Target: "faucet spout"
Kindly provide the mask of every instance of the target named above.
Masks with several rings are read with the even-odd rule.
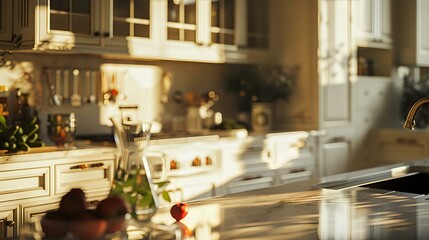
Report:
[[[429,97],[423,97],[415,102],[410,109],[405,120],[404,125],[403,123],[403,128],[409,129],[413,130],[415,126],[415,119],[417,112],[424,104],[429,103]]]

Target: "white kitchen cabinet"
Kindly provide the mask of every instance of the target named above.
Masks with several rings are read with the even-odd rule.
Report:
[[[320,156],[318,164],[320,176],[325,176],[346,171],[352,152],[352,107],[351,92],[352,86],[349,71],[349,55],[352,48],[350,35],[346,34],[338,34],[338,32],[346,33],[351,31],[351,24],[344,19],[350,19],[350,15],[351,1],[320,1],[320,12],[321,16],[319,37],[320,45],[319,70],[320,116],[319,120],[321,128],[327,130],[327,135],[322,137],[320,143]]]
[[[392,43],[391,30],[391,0],[358,0],[353,2],[353,22],[356,29],[355,33],[358,41],[358,45],[363,46],[370,46],[382,48],[390,48]]]
[[[352,163],[354,164],[357,169],[359,165],[364,166],[369,163],[374,153],[370,151],[371,147],[371,131],[378,128],[385,127],[393,117],[394,112],[390,109],[394,109],[392,104],[393,81],[388,77],[357,76],[353,88],[353,111],[354,133],[354,150],[357,154],[354,154]]]
[[[0,206],[0,239],[15,239],[18,237],[19,229],[19,222],[18,224],[19,218],[19,206],[17,205],[9,205],[7,206]]]
[[[263,61],[262,56],[268,57],[268,8],[265,2],[250,0],[196,0],[186,1],[164,0],[129,0],[125,1],[115,0],[106,1],[98,0],[85,1],[80,3],[70,0],[60,0],[56,1],[46,0],[37,1],[33,0],[28,1],[18,0],[13,7],[13,13],[14,23],[13,32],[23,36],[23,48],[30,48],[40,50],[49,50],[65,52],[69,51],[76,52],[110,54],[119,54],[146,58],[214,62],[238,62]],[[6,5],[11,0],[2,0],[8,12],[12,9],[12,4]],[[2,15],[2,19],[9,15]],[[10,40],[11,34],[6,38]]]
[[[393,18],[395,29],[394,43],[395,45],[395,60],[397,65],[406,65],[429,66],[429,30],[426,23],[429,21],[429,17],[427,13],[429,10],[429,2],[425,0],[411,0],[409,1],[393,0],[394,14],[395,18]]]
[[[47,211],[58,207],[58,203],[63,195],[72,188],[83,188],[89,202],[103,199],[109,192],[111,183],[113,176],[113,167],[115,163],[115,149],[105,148],[96,148],[92,149],[88,149],[21,154],[7,155],[0,156],[0,239],[16,238],[24,223],[30,220],[34,217],[40,216]]]
[[[10,41],[12,37],[12,12],[9,10],[12,9],[12,0],[0,0],[0,45],[4,45],[11,48],[12,47],[5,44],[10,43]]]

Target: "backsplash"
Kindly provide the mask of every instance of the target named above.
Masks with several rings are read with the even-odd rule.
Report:
[[[199,63],[164,61],[151,61],[112,59],[105,59],[99,56],[91,55],[55,54],[34,53],[29,54],[25,53],[15,53],[8,59],[19,62],[25,62],[27,66],[30,70],[33,83],[33,93],[30,102],[35,105],[42,123],[41,130],[41,135],[44,140],[47,140],[46,126],[45,126],[47,114],[52,113],[68,113],[72,112],[76,113],[77,123],[76,135],[107,134],[112,132],[110,127],[100,125],[99,121],[100,109],[98,104],[83,104],[75,108],[69,104],[62,104],[59,106],[50,103],[52,95],[50,85],[43,75],[43,69],[59,69],[73,71],[73,69],[92,70],[99,70],[102,63],[137,64],[158,66],[172,74],[172,85],[168,101],[164,106],[165,110],[162,117],[162,125],[163,130],[171,130],[173,115],[186,113],[181,105],[171,100],[171,93],[176,91],[187,92],[193,92],[201,96],[212,90],[220,97],[213,109],[222,113],[223,119],[233,118],[235,120],[237,112],[237,106],[235,106],[235,96],[227,91],[225,87],[225,81],[237,75],[245,65],[229,64],[215,64]],[[3,70],[2,75],[4,80],[11,78],[14,73],[6,74]],[[69,81],[73,81],[72,74]]]

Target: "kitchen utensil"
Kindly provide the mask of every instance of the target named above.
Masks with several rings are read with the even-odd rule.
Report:
[[[47,125],[48,129],[48,135],[51,140],[58,146],[62,146],[66,147],[72,144],[74,140],[76,128],[76,117],[74,113],[69,113],[65,114],[61,113],[59,114],[55,113],[53,114],[48,114],[48,121]]]
[[[81,97],[78,92],[79,88],[79,71],[78,69],[74,69],[73,72],[73,92],[71,98],[71,104],[73,107],[77,107],[81,106],[82,102],[82,101]]]
[[[45,79],[46,83],[49,87],[49,101],[50,105],[54,105],[55,87],[55,83],[51,81],[50,74],[51,74],[48,68],[44,67],[42,70],[42,78]]]
[[[165,71],[162,77],[161,86],[161,102],[165,104],[166,103],[168,102],[168,95],[171,89],[171,87],[173,83],[173,76],[171,72],[167,71]]]
[[[81,91],[83,94],[82,99],[83,103],[89,103],[90,90],[90,86],[91,82],[90,83],[91,75],[91,71],[89,70],[85,70],[84,75],[84,81],[82,85],[81,86]]]
[[[70,75],[69,70],[65,69],[67,70],[64,70],[64,76],[63,83],[64,81],[63,94],[63,102],[67,104],[71,103],[70,102],[70,90],[69,92],[70,83],[69,79]]]
[[[90,81],[90,86],[89,91],[90,93],[89,98],[89,102],[93,104],[94,102],[95,104],[97,100],[96,93],[95,94],[97,87],[97,71],[91,71],[90,76],[89,83]]]
[[[61,89],[61,70],[59,69],[58,68],[55,72],[55,94],[52,99],[54,104],[58,106],[60,106],[63,102],[63,97],[60,93]]]

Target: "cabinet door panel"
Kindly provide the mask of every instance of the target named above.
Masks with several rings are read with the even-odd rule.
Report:
[[[391,11],[392,7],[391,4],[391,0],[381,0],[382,2],[381,9],[382,7],[382,15],[381,31],[382,37],[384,42],[390,42],[392,37],[391,26],[392,26],[391,21],[392,23],[391,16],[392,18]]]
[[[358,29],[359,33],[359,37],[369,39],[371,40],[375,38],[375,5],[375,1],[377,0],[358,0],[357,3],[357,9],[356,9]]]
[[[50,203],[32,206],[23,206],[22,209],[22,214],[23,218],[22,219],[22,223],[26,223],[36,221],[41,219],[45,213],[51,210],[58,209],[59,207],[59,203],[57,202],[53,202],[55,203]]]
[[[79,1],[73,0],[41,0],[34,6],[29,7],[17,10],[15,21],[18,22],[22,19],[36,19],[34,29],[22,25],[18,27],[17,31],[24,32],[23,39],[33,39],[36,35],[35,43],[36,47],[43,49],[66,50],[72,49],[78,45],[101,45],[100,28],[100,8],[98,0]],[[36,9],[32,11],[27,10],[32,7]],[[38,12],[35,16],[32,12]]]
[[[18,221],[18,206],[13,206],[9,207],[1,207],[0,210],[0,239],[16,239],[18,236],[18,228],[19,230]]]
[[[335,124],[349,124],[351,115],[350,112],[351,107],[350,100],[350,84],[348,72],[348,62],[350,50],[350,36],[347,34],[350,29],[349,23],[343,19],[349,19],[349,10],[350,6],[348,1],[323,1],[321,7],[322,21],[320,26],[322,34],[320,39],[325,43],[320,46],[321,57],[319,61],[320,68],[320,72],[322,100],[322,124],[330,125]],[[345,34],[338,34],[340,32]]]
[[[429,1],[421,0],[417,0],[417,10],[415,11],[418,11],[417,18],[417,44],[418,63],[422,62],[428,64],[429,60],[429,29],[427,28],[427,24],[429,20],[429,16],[428,16],[427,12],[429,9]]]
[[[252,0],[248,0],[247,27],[247,37],[248,35],[247,43],[247,47],[255,49],[264,49],[268,48],[268,1]]]
[[[321,140],[321,144],[320,148],[321,154],[321,159],[319,163],[319,169],[321,176],[327,176],[344,172],[348,170],[349,165],[349,161],[352,155],[352,129],[347,128],[337,129],[328,129],[328,135],[324,136]]]
[[[2,41],[8,42],[10,41],[12,34],[12,0],[0,0],[0,42],[4,42]]]

